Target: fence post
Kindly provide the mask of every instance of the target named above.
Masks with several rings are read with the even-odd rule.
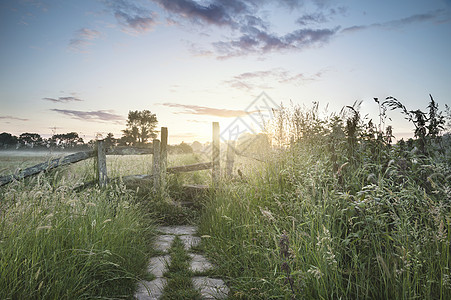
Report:
[[[104,140],[98,140],[97,143],[97,164],[98,170],[99,186],[101,187],[105,187],[107,182],[107,177],[106,156],[106,151],[104,143]]]
[[[227,154],[226,171],[227,177],[231,178],[233,171],[234,160],[235,154],[235,148],[236,142],[233,140],[229,140],[227,144]]]
[[[168,128],[166,127],[161,127],[161,134],[160,155],[160,159],[161,157],[160,164],[161,184],[161,188],[164,192],[166,189],[166,182],[167,162],[167,155],[168,135]]]
[[[160,192],[161,184],[160,157],[160,140],[154,138],[153,143],[153,165],[152,172],[154,183],[154,188],[155,192],[159,193]]]
[[[212,125],[213,136],[212,137],[212,176],[213,184],[217,184],[219,180],[220,174],[220,130],[219,123],[217,122],[213,122]]]

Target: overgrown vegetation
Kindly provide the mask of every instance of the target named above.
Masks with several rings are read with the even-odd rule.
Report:
[[[148,259],[152,253],[151,240],[154,233],[153,221],[144,212],[133,191],[126,190],[122,184],[114,184],[103,190],[95,187],[79,192],[73,190],[79,181],[78,175],[86,176],[84,172],[89,171],[86,164],[77,165],[12,184],[2,188],[0,206],[0,299],[60,299],[129,298],[133,295],[138,279],[147,277],[146,270]]]
[[[407,109],[397,99],[389,98],[382,102],[374,99],[380,110],[379,125],[361,117],[356,103],[337,114],[321,118],[316,104],[309,111],[299,107],[283,108],[277,112],[270,136],[276,148],[260,166],[260,171],[244,172],[244,180],[238,180],[219,189],[206,205],[201,219],[200,232],[212,237],[204,241],[206,250],[228,281],[232,298],[251,299],[451,299],[450,243],[451,217],[451,144],[449,133],[443,135],[446,118],[439,112],[437,103],[430,97],[429,112]],[[385,124],[387,109],[400,109],[415,127],[415,139],[392,144],[392,128]]]
[[[208,170],[167,176],[168,194],[155,196],[150,185],[137,184],[126,189],[119,179],[104,190],[93,187],[76,192],[73,187],[96,178],[92,160],[54,171],[1,188],[0,219],[0,299],[64,299],[127,298],[132,297],[138,278],[150,278],[146,271],[147,262],[152,253],[150,248],[154,222],[166,224],[183,224],[196,222],[200,217],[200,231],[205,238],[202,246],[217,266],[214,273],[225,278],[231,290],[229,297],[240,299],[451,299],[450,247],[451,231],[451,166],[450,109],[446,107],[444,116],[432,96],[426,112],[409,109],[391,96],[384,101],[374,100],[380,112],[377,124],[361,116],[358,102],[331,116],[320,117],[317,103],[310,109],[281,107],[265,134],[258,134],[258,146],[246,148],[247,159],[237,159],[235,164],[239,177],[227,178],[197,206],[202,205],[202,213],[174,204],[173,200],[184,200],[183,184],[204,184],[211,180]],[[192,274],[186,269],[189,260],[180,241],[176,239],[171,251],[172,263],[165,298],[195,298],[199,296],[187,280]],[[127,158],[111,157],[107,160],[109,177],[150,173],[151,156],[132,156]],[[385,123],[389,109],[400,111],[414,126],[414,139],[393,143],[393,128]],[[169,156],[169,166],[191,164],[206,160],[200,155]],[[8,160],[1,172],[10,172],[13,162]]]

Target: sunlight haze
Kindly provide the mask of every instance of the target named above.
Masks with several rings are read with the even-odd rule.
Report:
[[[311,106],[313,101],[320,102],[320,111],[337,112],[344,106],[362,100],[361,113],[376,121],[378,108],[373,99],[394,96],[405,104],[408,109],[426,109],[430,93],[443,109],[445,104],[450,104],[451,84],[451,0],[413,1],[330,1],[326,0],[298,1],[239,1],[159,0],[139,1],[123,0],[85,1],[7,0],[0,3],[0,102],[0,131],[19,135],[24,132],[36,132],[47,138],[56,133],[76,132],[87,141],[99,134],[113,133],[116,138],[121,138],[129,110],[149,110],[157,116],[160,126],[169,127],[169,143],[211,140],[211,121],[218,121],[224,129],[238,117],[246,117],[244,111],[263,91],[275,104]],[[412,125],[395,113],[388,112],[397,138],[412,136]]]

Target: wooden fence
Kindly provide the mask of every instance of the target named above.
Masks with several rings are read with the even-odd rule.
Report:
[[[153,148],[119,147],[111,149],[106,149],[105,144],[103,140],[98,140],[96,150],[75,153],[59,159],[54,159],[23,170],[17,173],[0,177],[0,186],[46,171],[90,158],[95,157],[97,161],[97,167],[98,183],[100,187],[105,187],[108,182],[106,159],[107,155],[151,154],[152,154],[152,174],[150,175],[153,181],[154,191],[161,192],[166,189],[166,173],[178,173],[212,169],[212,182],[215,187],[221,175],[220,170],[220,128],[218,122],[212,122],[212,157],[210,162],[206,162],[189,165],[171,167],[167,167],[168,133],[167,127],[161,127],[161,140],[153,139]],[[232,174],[235,151],[232,144],[229,142],[227,150],[227,163],[226,173],[228,177]]]

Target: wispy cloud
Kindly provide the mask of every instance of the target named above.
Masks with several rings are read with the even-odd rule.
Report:
[[[314,12],[316,13],[306,14],[305,14],[300,17],[296,20],[296,23],[302,26],[310,25],[312,24],[316,24],[325,23],[329,21],[328,17],[323,13],[321,12]]]
[[[120,115],[114,114],[112,110],[85,111],[72,110],[56,109],[52,109],[50,110],[70,117],[72,118],[80,120],[97,122],[98,121],[102,121],[118,123],[122,123],[125,119]]]
[[[125,32],[133,34],[141,34],[146,32],[152,29],[156,24],[156,14],[150,10],[144,7],[136,5],[136,4],[126,0],[105,0],[104,2],[108,8],[112,10],[114,16]]]
[[[327,10],[323,10],[317,11],[313,13],[306,13],[304,14],[296,20],[296,24],[303,26],[309,26],[316,25],[329,22],[330,21],[334,19],[337,15],[341,15],[342,16],[346,15],[347,9],[345,6],[340,6],[335,8],[331,8]]]
[[[291,10],[303,7],[307,1],[320,9],[327,6],[330,0],[263,0],[212,0],[208,1],[182,0],[151,0],[159,5],[165,10],[172,14],[171,20],[176,23],[175,18],[182,20],[187,20],[193,23],[214,25],[221,26],[228,26],[234,28],[240,28],[247,17],[257,17],[257,12],[263,9],[266,4],[278,4]]]
[[[9,120],[24,121],[29,121],[29,119],[22,118],[18,117],[10,116],[0,116],[0,120],[4,120],[8,121]]]
[[[42,98],[43,100],[50,101],[56,103],[63,103],[74,102],[83,101],[82,99],[72,96],[68,96],[66,97],[50,98],[48,97]]]
[[[239,56],[244,56],[250,54],[264,54],[270,52],[290,50],[302,50],[314,46],[320,46],[328,42],[336,33],[339,29],[339,27],[328,29],[299,29],[282,36],[275,34],[266,32],[254,27],[250,27],[243,30],[242,36],[234,40],[216,42],[213,45],[217,52],[220,54],[218,58],[223,59]]]
[[[68,48],[73,51],[75,52],[86,53],[87,51],[87,47],[93,43],[91,42],[97,39],[101,36],[100,32],[96,30],[87,28],[83,28],[81,29],[76,31],[74,35],[74,39],[73,37],[69,42]]]
[[[239,74],[223,82],[234,88],[244,90],[265,89],[274,88],[270,85],[275,82],[283,84],[287,83],[295,85],[302,85],[309,82],[320,80],[323,75],[325,71],[320,71],[310,75],[305,73],[300,73],[294,74],[288,71],[281,68],[276,68],[278,69],[274,69],[263,71],[247,72]]]
[[[445,20],[440,20],[441,17],[445,15],[445,10],[441,9],[421,14],[417,14],[407,17],[399,19],[386,22],[378,23],[374,23],[367,25],[358,25],[345,28],[340,31],[345,33],[350,32],[354,32],[363,30],[376,28],[391,29],[402,27],[412,24],[424,22],[429,21],[433,21],[442,22]],[[449,21],[449,15],[447,19]]]
[[[237,26],[237,17],[245,13],[249,13],[250,7],[247,1],[233,0],[226,1],[216,0],[212,1],[207,5],[202,5],[195,1],[191,0],[173,0],[169,1],[165,0],[153,0],[167,11],[183,19],[186,19],[194,23],[204,23],[222,26],[226,25],[229,26]]]
[[[268,3],[276,3],[291,10],[303,7],[307,1],[299,0],[258,1],[252,0],[213,0],[205,4],[192,0],[153,0],[171,14],[171,20],[176,23],[186,21],[193,23],[227,27],[240,35],[236,38],[230,38],[215,42],[211,45],[218,58],[222,59],[251,54],[262,54],[275,51],[294,50],[301,50],[313,46],[320,46],[328,41],[338,31],[339,27],[322,29],[312,28],[301,28],[285,34],[272,33],[270,29],[271,24],[259,15]],[[324,7],[328,4],[329,0],[314,0],[309,2],[320,8]],[[201,48],[198,54],[203,55],[212,53]],[[319,20],[320,15],[309,18]],[[337,12],[335,10],[329,9],[330,14]],[[199,49],[192,47],[194,52]],[[309,17],[305,17],[305,24]]]
[[[244,116],[249,113],[242,110],[235,110],[215,108],[193,105],[188,105],[173,103],[163,103],[159,104],[167,107],[176,108],[180,108],[184,110],[176,113],[183,114],[206,115],[210,116],[223,117],[227,118],[232,117]]]

